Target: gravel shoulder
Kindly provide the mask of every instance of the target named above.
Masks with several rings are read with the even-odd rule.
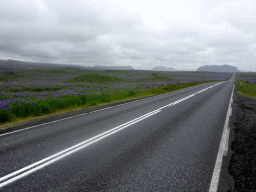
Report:
[[[232,192],[247,192],[256,191],[256,187],[255,183],[256,179],[256,165],[255,167],[256,161],[256,99],[243,95],[235,93],[234,97],[233,122],[231,131],[233,132],[233,140],[231,144],[231,154],[232,154],[229,165],[228,170],[229,174],[233,177],[234,185],[227,191]]]

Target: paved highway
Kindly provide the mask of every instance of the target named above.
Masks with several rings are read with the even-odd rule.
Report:
[[[220,146],[226,121],[235,79],[234,75],[230,80],[223,82],[215,82],[192,87],[177,91],[88,113],[66,119],[0,135],[0,191],[128,191],[182,191],[199,192],[206,191],[214,191],[218,186],[218,169],[221,165],[222,156],[225,151],[225,146]]]

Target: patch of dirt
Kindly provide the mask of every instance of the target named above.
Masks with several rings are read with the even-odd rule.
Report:
[[[234,112],[235,116],[233,121],[234,139],[231,145],[231,149],[233,152],[228,170],[234,181],[234,185],[233,189],[230,189],[229,192],[249,192],[256,191],[256,99],[238,94],[234,94],[234,101],[235,105]]]

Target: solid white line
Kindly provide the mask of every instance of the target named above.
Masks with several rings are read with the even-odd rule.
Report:
[[[13,173],[11,174],[17,174],[19,173],[27,170],[42,163],[58,156],[82,145],[98,138],[104,135],[114,131],[122,127],[127,125],[131,125],[134,122],[138,122],[138,120],[144,119],[146,116],[146,118],[152,115],[153,114],[160,112],[160,110],[157,110],[153,111],[137,118],[130,121],[121,125],[111,129],[105,132],[95,136],[87,140],[69,148],[58,153],[42,160],[35,163],[31,165],[26,167],[27,168],[20,169],[20,170]],[[8,174],[10,175],[8,175],[4,177],[0,178],[0,182],[1,182],[14,175]]]
[[[231,105],[233,101],[233,97],[234,89],[235,85],[234,84],[230,100],[226,118],[222,136],[221,140],[217,157],[214,169],[209,190],[209,192],[216,192],[218,188],[219,179],[220,175],[223,158],[223,156],[226,156],[228,151],[229,134],[230,130],[229,125],[228,127],[229,121],[229,119],[232,113],[232,107]]]
[[[0,134],[0,137],[3,136],[18,132],[24,131],[27,130],[41,126],[50,124],[58,122],[69,119],[85,115],[109,109],[116,107],[117,107],[130,104],[132,103],[139,102],[145,100],[152,99],[150,98],[158,97],[162,95],[173,93],[184,90],[191,89],[196,86],[191,86],[193,87],[189,87],[179,90],[173,91],[171,92],[158,95],[152,96],[145,98],[139,99],[135,101],[133,101],[126,103],[121,104],[109,107],[108,107],[101,109],[89,112],[88,112],[81,114],[69,117],[57,120],[46,123],[41,124],[25,128],[10,132],[6,133]],[[202,83],[201,85],[203,85]]]
[[[89,139],[76,145],[71,147],[51,156],[39,161],[21,169],[16,171],[1,178],[0,179],[1,185],[0,183],[0,188],[13,182],[34,172],[61,159],[71,154],[88,146],[109,136],[126,128],[153,115],[160,112],[160,110],[156,110],[140,117],[121,125],[103,133]]]
[[[98,138],[77,148],[76,148],[73,150],[67,152],[62,155],[55,157],[57,158],[51,159],[51,160],[44,163],[32,169],[28,170],[28,171],[14,177],[0,184],[0,188],[11,183],[28,175],[53,163],[61,159],[78,151],[103,139],[115,133],[120,131],[121,130],[126,128],[133,124],[134,124],[142,120],[155,114],[159,112],[160,111],[158,111],[142,119],[125,126],[122,127]]]

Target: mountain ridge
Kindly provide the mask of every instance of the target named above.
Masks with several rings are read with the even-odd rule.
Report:
[[[167,68],[163,66],[157,66],[153,68],[152,71],[177,71],[177,70],[171,67]]]
[[[199,71],[204,71],[219,72],[241,72],[236,66],[226,65],[205,65],[200,67],[196,70]]]
[[[130,66],[104,66],[96,65],[92,68],[96,69],[107,70],[136,70]]]

